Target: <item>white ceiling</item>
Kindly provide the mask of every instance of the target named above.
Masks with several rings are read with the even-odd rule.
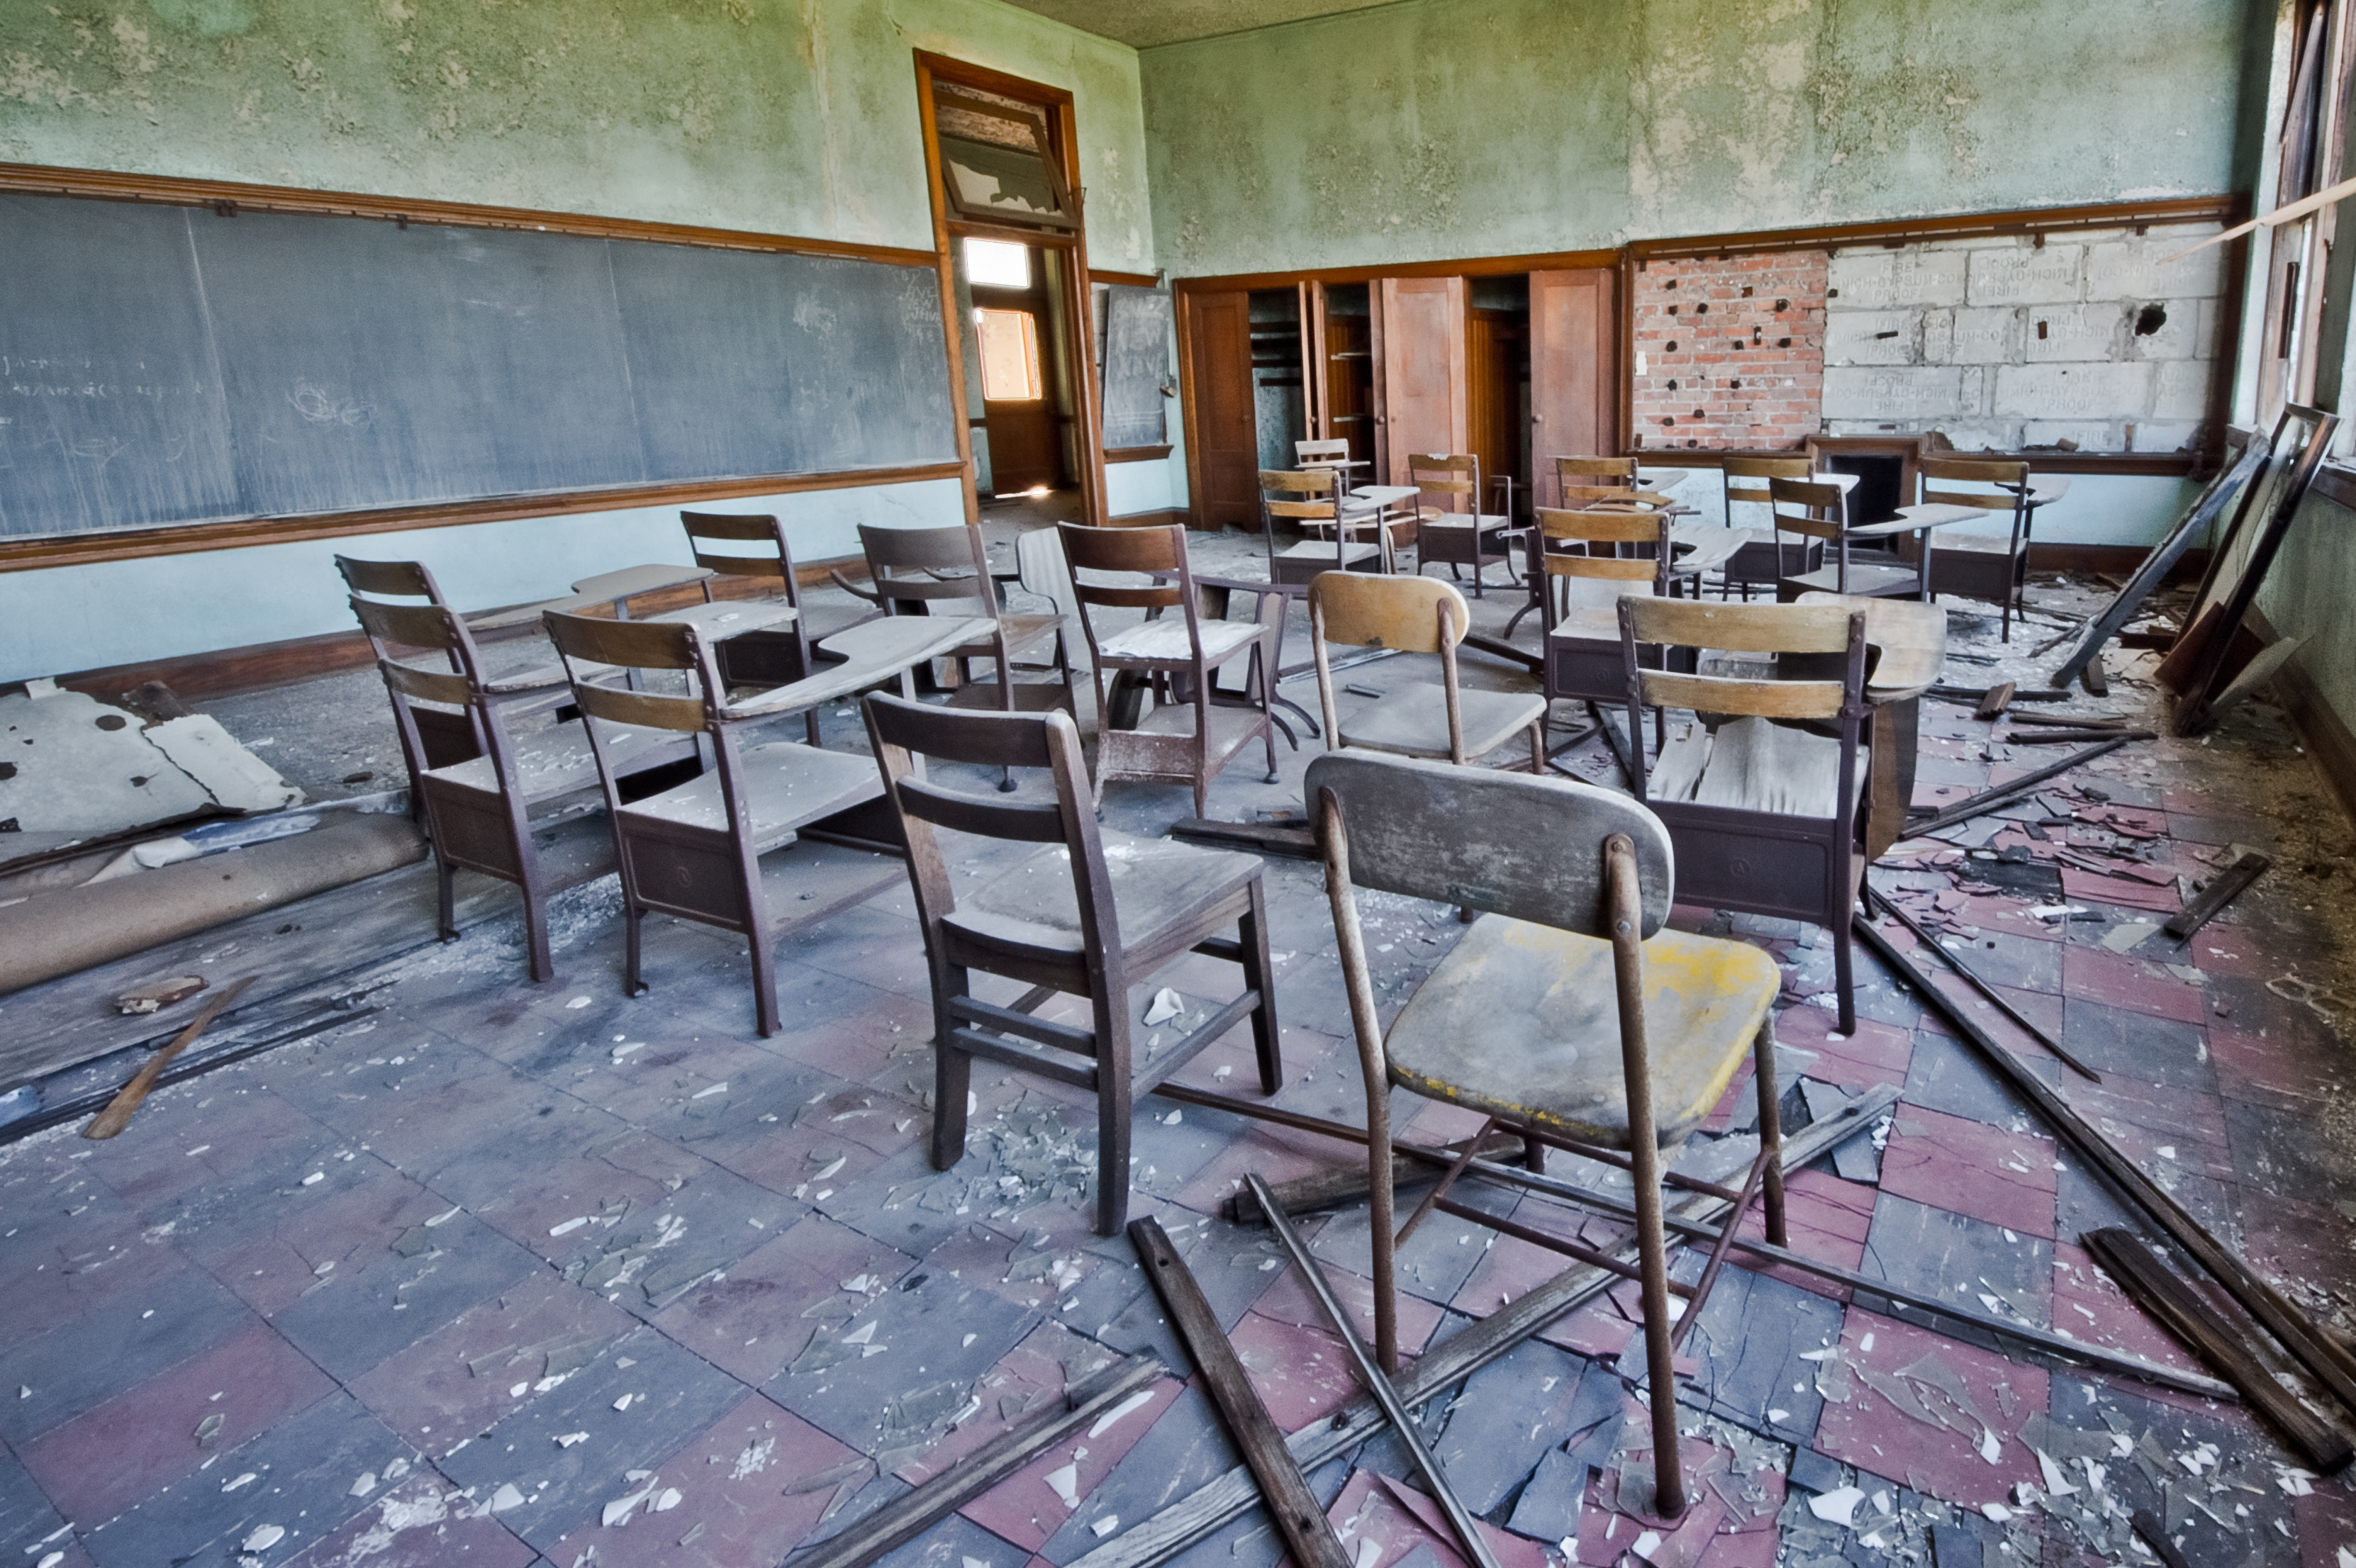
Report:
[[[1012,0],[1012,4],[1087,31],[1141,48],[1245,31],[1305,18],[1371,8],[1397,0]]]

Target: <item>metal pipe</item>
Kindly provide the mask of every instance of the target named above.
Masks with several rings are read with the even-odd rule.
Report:
[[[1369,1354],[1321,1270],[1260,1177],[1254,1173],[1245,1178],[1276,1232],[1333,1326],[1368,1390],[1406,1447],[1440,1508],[1453,1533],[1477,1568],[1500,1568],[1500,1564],[1430,1453],[1395,1388]]]

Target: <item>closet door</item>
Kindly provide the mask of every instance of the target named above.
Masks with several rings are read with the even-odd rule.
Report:
[[[1531,379],[1533,483],[1540,505],[1559,505],[1553,459],[1560,455],[1609,455],[1620,452],[1616,275],[1610,268],[1532,272],[1531,277]]]
[[[1469,444],[1469,380],[1467,368],[1467,283],[1462,277],[1385,279],[1380,283],[1382,402],[1387,484],[1405,484],[1410,454],[1463,453]]]
[[[1187,401],[1192,412],[1190,450],[1194,453],[1196,491],[1201,526],[1213,528],[1232,525],[1255,530],[1258,528],[1258,444],[1254,406],[1248,293],[1243,290],[1185,294],[1189,349]]]

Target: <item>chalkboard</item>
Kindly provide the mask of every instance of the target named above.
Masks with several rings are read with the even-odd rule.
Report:
[[[937,275],[925,266],[522,231],[112,203],[70,198],[0,197],[0,536],[27,537],[324,513],[689,480],[853,471],[955,459]]]
[[[1163,384],[1169,379],[1169,344],[1173,325],[1172,297],[1156,289],[1113,284],[1107,289],[1103,381],[1104,446],[1109,450],[1161,445],[1165,440]]]

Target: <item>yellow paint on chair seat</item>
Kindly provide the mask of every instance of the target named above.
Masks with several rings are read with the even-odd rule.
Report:
[[[1386,1051],[1392,1080],[1418,1093],[1612,1147],[1627,1145],[1627,1106],[1612,945],[1604,941],[1494,914],[1478,920],[1400,1013],[1387,1034]],[[1781,977],[1770,955],[1748,944],[1663,930],[1644,944],[1645,1021],[1658,1138],[1664,1147],[1675,1146],[1716,1105],[1759,1029],[1766,1026]]]

